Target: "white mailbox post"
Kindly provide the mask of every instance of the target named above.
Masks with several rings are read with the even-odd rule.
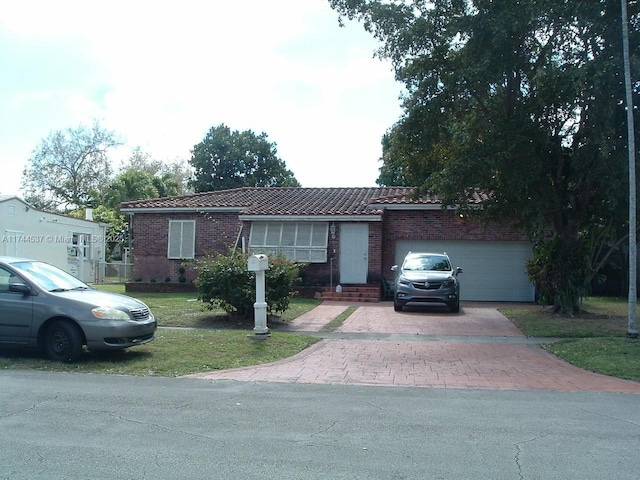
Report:
[[[254,304],[254,313],[255,325],[253,331],[256,336],[262,335],[265,336],[270,332],[267,326],[267,304],[265,301],[265,271],[269,268],[267,255],[261,254],[257,254],[248,257],[248,270],[256,273],[256,301]]]

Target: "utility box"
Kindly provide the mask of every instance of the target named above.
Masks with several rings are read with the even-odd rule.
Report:
[[[248,257],[248,271],[265,271],[269,268],[268,263],[268,259],[267,255],[263,254],[258,254]]]

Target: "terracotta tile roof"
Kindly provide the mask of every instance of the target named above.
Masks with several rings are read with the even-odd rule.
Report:
[[[379,214],[384,205],[401,204],[435,204],[439,203],[434,197],[423,197],[417,200],[412,199],[413,187],[334,188],[313,188],[247,187],[237,189],[217,191],[173,197],[125,202],[121,204],[121,210],[132,213],[137,210],[158,209],[168,210],[175,209],[189,209],[236,208],[244,215],[364,215]]]

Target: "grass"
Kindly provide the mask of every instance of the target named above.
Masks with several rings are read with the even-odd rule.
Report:
[[[298,334],[276,333],[265,340],[254,340],[247,331],[233,330],[206,330],[158,329],[156,340],[148,344],[121,351],[107,352],[84,352],[81,359],[73,363],[61,363],[51,362],[38,352],[3,351],[0,357],[0,369],[26,369],[44,371],[128,375],[141,376],[164,376],[173,377],[202,372],[261,364],[276,361],[290,356],[306,348],[318,340],[315,338]]]
[[[197,293],[137,293],[129,294],[143,302],[149,307],[156,317],[160,326],[184,327],[193,328],[244,329],[253,329],[253,321],[244,319],[233,319],[227,316],[223,310],[209,310],[204,303],[197,299]],[[280,315],[279,319],[284,322],[290,321],[317,306],[320,302],[315,299],[293,298],[290,303],[289,309]],[[97,285],[97,288],[114,293],[125,294],[124,285],[118,284]]]
[[[328,333],[332,332],[341,326],[344,322],[358,307],[354,306],[350,306],[343,312],[320,329],[321,332]]]
[[[0,369],[26,369],[43,371],[74,372],[146,376],[180,376],[195,373],[267,363],[290,357],[319,340],[310,336],[277,331],[278,324],[269,325],[272,330],[268,339],[260,340],[253,339],[252,330],[255,323],[251,320],[230,318],[222,311],[209,310],[196,298],[197,294],[181,293],[174,294],[160,293],[139,294],[132,295],[146,303],[158,319],[159,328],[154,342],[121,351],[103,352],[84,352],[80,360],[71,364],[50,362],[42,353],[11,349],[0,352]],[[280,320],[286,322],[314,308],[320,301],[309,299],[292,299],[289,310],[283,314]],[[124,285],[102,285],[97,288],[115,293],[124,293]]]
[[[582,313],[572,316],[563,316],[554,313],[548,308],[537,305],[526,305],[499,309],[529,337],[541,337],[558,338],[563,340],[541,345],[548,351],[572,364],[590,371],[635,381],[640,381],[640,340],[627,339],[627,328],[628,302],[622,299],[597,297],[584,300]]]

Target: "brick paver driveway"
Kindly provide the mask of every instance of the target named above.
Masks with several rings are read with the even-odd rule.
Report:
[[[221,379],[253,381],[373,385],[468,389],[587,391],[640,393],[640,384],[588,372],[575,367],[542,350],[535,340],[528,339],[492,305],[463,304],[459,315],[435,308],[416,309],[412,311],[394,312],[391,303],[360,306],[336,331],[296,356],[272,364],[199,374],[192,377],[214,380]],[[348,307],[344,305],[326,302],[296,320],[289,328],[294,331],[318,332],[321,327]]]

